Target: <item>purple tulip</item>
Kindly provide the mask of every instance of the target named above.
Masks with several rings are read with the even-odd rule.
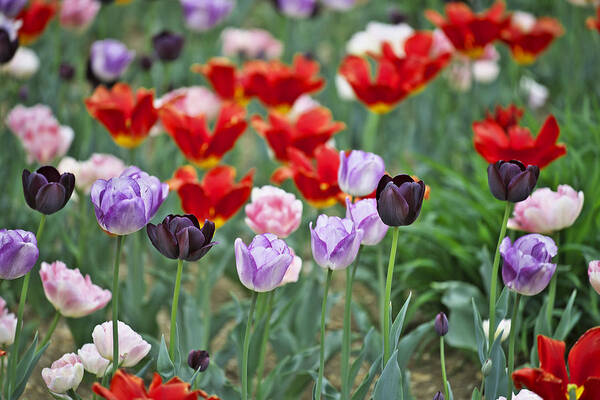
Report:
[[[19,46],[18,35],[19,24],[11,20],[6,18],[0,12],[0,65],[9,62],[14,56]]]
[[[66,173],[60,174],[58,170],[52,166],[44,166],[33,172],[24,169],[22,175],[22,182],[25,200],[31,208],[47,215],[53,214],[63,208],[67,203],[71,196],[75,186],[75,176],[71,173]]]
[[[434,326],[435,330],[439,337],[440,336],[445,336],[448,332],[449,328],[448,321],[446,314],[443,312],[441,312],[436,315]]]
[[[217,243],[212,241],[215,229],[214,223],[208,220],[206,220],[201,230],[198,221],[194,215],[171,215],[166,216],[163,222],[157,225],[149,223],[147,226],[147,233],[152,243],[157,250],[167,258],[184,260],[189,261],[196,261],[203,257]]]
[[[240,238],[237,238],[234,245],[237,271],[241,283],[249,289],[258,292],[265,292],[273,290],[280,285],[288,269],[292,263],[294,256],[285,241],[270,233],[267,233],[255,236],[250,245],[246,246]]]
[[[33,267],[38,259],[39,253],[37,246],[37,241],[35,235],[30,232],[22,230],[12,230],[0,229],[0,278],[8,280],[16,279],[28,273]]]
[[[27,0],[0,0],[0,13],[5,15],[6,17],[13,18],[19,14],[19,13],[27,3]]]
[[[317,219],[314,229],[311,222],[309,226],[311,233],[311,246],[314,259],[321,267],[335,270],[347,268],[353,262],[357,255],[364,233],[362,229],[356,229],[354,222],[350,218],[343,219],[333,216],[329,216],[322,214]]]
[[[132,61],[135,55],[135,51],[130,51],[124,44],[117,40],[113,39],[106,39],[93,42],[91,47],[89,65],[89,71],[94,79],[102,83],[112,84],[119,79]]]
[[[235,4],[234,0],[180,0],[183,10],[186,26],[190,29],[196,31],[205,31],[214,27],[224,20],[231,12]]]
[[[346,218],[352,220],[357,228],[363,231],[364,233],[361,244],[366,245],[378,245],[385,236],[388,230],[389,226],[383,223],[377,211],[377,203],[376,199],[371,198],[360,200],[353,204],[348,197],[346,200]]]
[[[531,165],[526,168],[521,162],[514,160],[509,161],[499,161],[488,166],[488,182],[490,190],[494,196],[499,200],[512,202],[516,203],[525,200],[532,192],[537,182],[539,175],[539,167]]]
[[[529,234],[519,238],[512,245],[510,238],[506,237],[502,242],[500,248],[500,253],[503,258],[502,274],[504,283],[508,288],[520,294],[530,296],[536,295],[546,288],[550,281],[556,269],[556,264],[551,263],[551,259],[557,254],[557,247],[554,241],[550,237],[538,234]]]
[[[131,166],[118,177],[107,180],[99,179],[92,186],[90,195],[94,207],[97,220],[102,229],[112,234],[119,235],[126,235],[142,229],[154,216],[162,203],[168,195],[168,185],[163,183],[157,178],[142,171],[137,167]]]
[[[290,17],[299,18],[306,18],[311,16],[317,9],[317,0],[277,0],[277,6],[282,13]]]
[[[338,171],[338,185],[342,191],[353,196],[366,196],[372,193],[376,189],[380,179],[385,173],[385,165],[383,160],[379,155],[358,150],[353,150],[350,152],[340,152],[340,165]]]
[[[416,181],[409,175],[398,175],[393,178],[388,175],[384,175],[379,182],[376,193],[377,205],[377,210],[382,221],[389,226],[404,226],[412,224],[420,214],[421,209],[426,189],[425,185],[422,180]]]
[[[357,3],[357,0],[321,0],[322,2],[327,8],[338,11],[345,11],[349,10],[354,7]]]
[[[163,61],[173,61],[178,58],[182,50],[184,43],[184,36],[166,30],[164,30],[152,37],[153,47],[159,59]]]
[[[210,361],[210,357],[208,352],[204,350],[191,350],[188,355],[188,366],[194,370],[198,370],[203,373],[208,368]]]

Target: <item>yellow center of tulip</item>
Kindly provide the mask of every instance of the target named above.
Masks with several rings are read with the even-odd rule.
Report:
[[[566,398],[570,400],[574,400],[570,397],[571,392],[574,391],[576,396],[575,400],[576,399],[580,399],[584,391],[584,387],[582,386],[578,386],[575,384],[568,384]]]
[[[529,65],[533,63],[536,59],[536,55],[530,52],[526,52],[523,48],[519,46],[515,46],[512,51],[513,56],[517,63],[523,65]]]
[[[134,148],[140,145],[145,139],[145,137],[133,137],[129,134],[125,133],[120,133],[113,136],[113,139],[117,145],[126,148]]]
[[[380,102],[372,105],[368,107],[371,112],[378,114],[384,114],[390,111],[394,108],[395,104],[388,104]]]

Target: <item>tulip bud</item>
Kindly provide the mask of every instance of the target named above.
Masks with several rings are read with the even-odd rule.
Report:
[[[433,400],[445,400],[445,398],[442,392],[440,391],[439,391],[434,395]]]
[[[203,373],[209,367],[210,357],[208,352],[204,350],[193,350],[189,352],[188,359],[188,365],[194,370],[198,370]]]
[[[380,180],[376,190],[377,208],[378,212],[383,222],[389,226],[403,226],[412,224],[420,214],[421,209],[426,189],[425,185],[422,180],[415,181],[410,175],[398,175],[393,178],[386,174]]]
[[[440,312],[440,313],[436,315],[434,326],[437,334],[442,337],[446,335],[448,332],[448,320],[446,315],[444,312]]]
[[[0,229],[0,279],[10,280],[18,278],[28,273],[33,267],[38,259],[39,253],[37,245],[37,240],[34,234],[30,232],[21,230],[12,230]]]
[[[75,178],[73,174],[69,173],[60,174],[58,170],[51,166],[44,166],[33,172],[23,169],[22,180],[25,199],[28,205],[33,209],[47,215],[53,214],[63,208],[71,197],[75,184]]]
[[[539,167],[532,165],[525,167],[520,161],[512,160],[510,161],[499,161],[488,166],[488,183],[493,196],[500,200],[516,203],[525,200],[532,192],[537,182],[539,175]]]
[[[139,60],[140,67],[145,71],[149,71],[152,67],[153,63],[153,59],[151,56],[147,55],[142,55]]]
[[[53,362],[50,368],[44,368],[42,371],[42,376],[49,390],[52,392],[60,394],[65,393],[69,390],[76,390],[83,379],[84,371],[83,365],[79,356],[73,353],[69,353],[62,356],[60,359]]]
[[[59,67],[59,75],[61,79],[67,81],[71,81],[73,78],[75,74],[75,68],[69,63],[64,62],[66,63],[61,63]]]
[[[182,50],[184,43],[184,36],[166,30],[164,30],[152,37],[153,47],[159,59],[163,61],[173,61],[178,58]]]
[[[590,283],[594,289],[599,295],[600,293],[600,261],[596,260],[594,261],[590,261],[588,269],[588,275]]]
[[[217,243],[212,241],[215,229],[214,223],[208,220],[206,220],[201,230],[198,221],[194,215],[177,215],[169,214],[159,225],[147,224],[147,233],[152,243],[157,250],[167,258],[184,260],[189,261],[196,261],[203,257]]]
[[[493,364],[491,359],[487,359],[484,363],[481,369],[481,371],[484,377],[485,377],[489,376],[492,371]]]

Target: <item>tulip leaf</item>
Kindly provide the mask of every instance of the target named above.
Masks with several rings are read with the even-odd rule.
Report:
[[[495,311],[496,317],[496,327],[494,327],[494,333],[497,328],[501,320],[505,318],[507,314],[510,294],[510,290],[505,286],[496,302],[496,313]]]
[[[481,399],[481,395],[478,388],[474,388],[472,395],[471,400],[479,400]]]
[[[175,366],[170,358],[168,349],[166,345],[164,334],[161,338],[161,342],[157,362],[157,370],[163,379],[164,380],[169,380],[175,376]]]
[[[433,329],[434,321],[429,321],[420,325],[401,339],[397,347],[398,353],[398,364],[401,369],[405,370],[410,359],[419,344],[422,340],[424,335],[433,333]]]
[[[381,357],[380,355],[371,366],[367,375],[363,379],[363,380],[355,392],[352,396],[351,400],[364,400],[367,395],[372,382],[380,369],[381,361]]]
[[[49,342],[40,349],[36,351],[38,340],[38,336],[36,332],[33,342],[23,355],[23,356],[17,365],[16,374],[17,379],[16,381],[16,385],[10,396],[10,400],[15,400],[19,398],[23,392],[34,368],[37,364],[40,358],[47,348],[49,344]]]
[[[478,355],[482,366],[487,357],[487,339],[484,331],[481,317],[478,309],[475,303],[474,299],[472,299],[473,314],[474,322],[475,335],[477,346]]]
[[[490,355],[492,366],[490,373],[485,379],[485,395],[486,399],[496,399],[501,396],[506,396],[506,391],[508,383],[508,378],[506,370],[506,360],[501,343],[501,335],[499,335],[492,344]]]
[[[551,329],[548,323],[547,312],[548,303],[544,302],[541,308],[540,308],[538,316],[537,316],[533,332],[533,341],[534,345],[531,348],[530,357],[530,361],[531,365],[538,365],[537,335],[551,336]]]
[[[552,338],[564,341],[569,333],[573,328],[581,316],[581,312],[578,311],[574,312],[572,311],[577,292],[576,290],[573,290],[566,307],[563,312],[561,318]]]
[[[409,304],[411,299],[412,293],[410,293],[404,304],[401,309],[398,313],[392,325],[390,336],[390,342],[393,346],[393,350],[397,348],[399,339],[401,334],[407,311]]]
[[[329,381],[324,376],[323,378],[321,395],[321,399],[332,400],[339,400],[341,397],[341,395]],[[312,400],[316,400],[316,384],[317,378],[318,380],[317,373],[311,370],[310,374],[315,382],[313,386],[312,393]]]
[[[374,391],[373,400],[389,400],[402,399],[402,380],[401,371],[397,360],[398,350],[395,350],[388,361],[381,375],[376,384]]]
[[[349,381],[351,386],[353,386],[357,375],[366,357],[369,350],[371,339],[373,338],[375,330],[374,330],[373,326],[369,331],[364,339],[363,345],[361,349],[359,354],[356,359],[352,364],[349,374]]]

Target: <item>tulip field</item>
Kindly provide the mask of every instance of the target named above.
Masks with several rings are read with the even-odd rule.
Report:
[[[279,400],[600,400],[600,145],[600,0],[425,0],[0,0],[0,288],[0,400],[32,399]]]

